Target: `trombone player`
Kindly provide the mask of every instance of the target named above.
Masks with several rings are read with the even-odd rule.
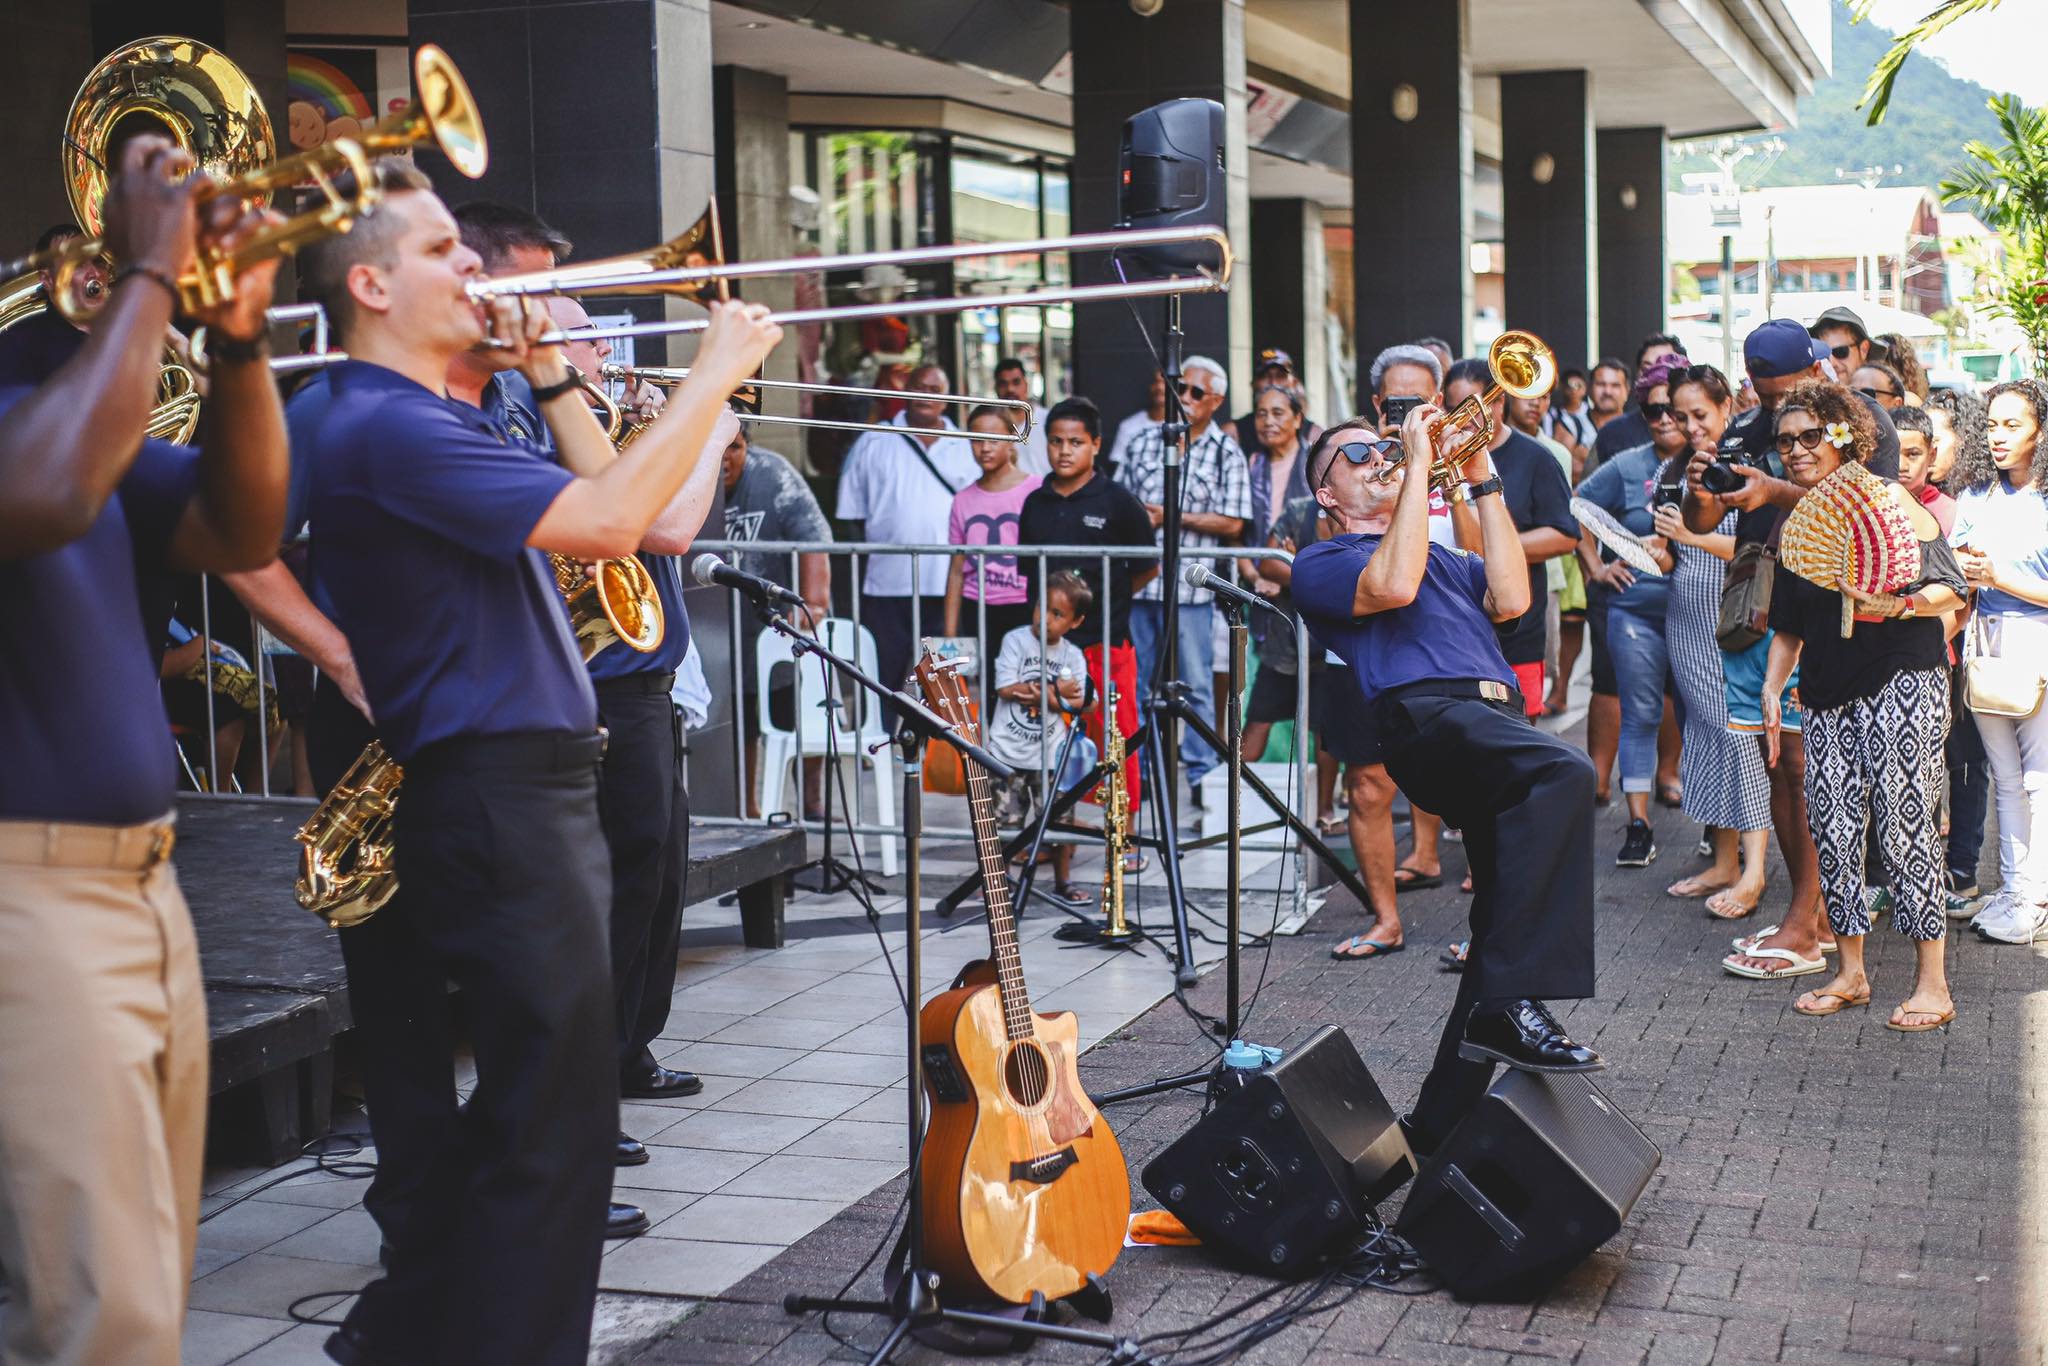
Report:
[[[1585,754],[1531,725],[1493,628],[1526,612],[1532,591],[1521,542],[1484,443],[1456,470],[1449,496],[1476,509],[1481,553],[1431,542],[1429,529],[1430,471],[1437,441],[1464,437],[1462,427],[1442,432],[1441,410],[1427,402],[1409,414],[1397,439],[1382,440],[1362,418],[1333,426],[1319,439],[1309,456],[1310,491],[1344,533],[1298,551],[1290,585],[1297,607],[1320,642],[1343,658],[1363,704],[1373,708],[1388,772],[1403,792],[1464,830],[1474,880],[1469,961],[1433,1065],[1405,1127],[1418,1155],[1435,1148],[1484,1093],[1497,1062],[1535,1071],[1588,1071],[1603,1066],[1598,1054],[1572,1041],[1540,1002],[1593,994],[1592,767]]]
[[[105,307],[74,353],[37,387],[0,388],[0,799],[0,1253],[13,1293],[0,1352],[8,1361],[175,1363],[198,1220],[210,1043],[191,923],[171,865],[174,760],[156,680],[164,621],[144,621],[137,572],[246,570],[274,556],[284,515],[287,457],[283,420],[268,368],[264,318],[276,260],[241,270],[232,300],[197,316],[217,337],[212,401],[216,416],[200,452],[146,438],[165,334],[196,247],[230,248],[266,220],[226,195],[197,210],[191,156],[152,135],[125,143],[106,205],[106,236],[119,265]]]
[[[331,368],[329,408],[300,455],[309,465],[314,570],[350,643],[385,747],[407,770],[392,842],[416,951],[465,991],[478,1066],[477,1088],[380,1280],[371,1283],[326,1348],[340,1362],[583,1361],[587,1348],[617,1129],[617,1078],[608,941],[610,870],[598,817],[596,775],[603,747],[594,695],[541,549],[589,560],[631,554],[700,460],[728,392],[750,375],[781,334],[758,305],[717,309],[692,378],[630,450],[589,475],[560,466],[445,390],[449,363],[485,338],[485,321],[467,291],[482,266],[433,192],[405,186],[388,192],[377,213],[302,257],[304,292],[324,305],[351,360]],[[585,400],[557,349],[528,345],[547,326],[545,314],[501,299],[490,310],[545,419]],[[442,1039],[435,1065],[453,1067]]]

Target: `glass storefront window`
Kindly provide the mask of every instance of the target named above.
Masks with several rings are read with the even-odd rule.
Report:
[[[1071,223],[1069,176],[1064,162],[940,134],[908,131],[792,129],[793,196],[799,207],[800,253],[830,254],[902,248],[939,242],[996,242],[1065,234]],[[799,330],[800,371],[806,380],[888,388],[900,387],[914,366],[932,361],[945,367],[957,392],[993,395],[995,365],[1006,355],[1024,360],[1037,400],[1048,405],[1067,395],[1072,370],[1072,308],[1004,307],[1000,297],[1070,280],[1066,253],[978,257],[949,266],[881,266],[798,282],[799,307],[961,294],[990,296],[990,306],[957,314],[813,325]],[[814,431],[806,439],[815,468],[831,469],[846,439]],[[851,414],[863,421],[893,416],[894,405],[884,400]],[[805,407],[820,416],[847,416],[828,403]]]

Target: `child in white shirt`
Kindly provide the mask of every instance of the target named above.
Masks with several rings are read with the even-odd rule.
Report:
[[[1019,770],[1014,777],[995,781],[1000,824],[1031,824],[1046,790],[1046,766],[1056,763],[1065,733],[1045,734],[1045,714],[1053,705],[1078,716],[1094,706],[1093,690],[1084,653],[1065,637],[1092,609],[1092,593],[1084,579],[1070,570],[1048,576],[1030,626],[1014,628],[1003,637],[995,663],[996,708],[986,741],[990,752]],[[1091,896],[1071,882],[1072,845],[1052,846],[1056,896],[1085,905]],[[1042,622],[1045,647],[1039,642]]]

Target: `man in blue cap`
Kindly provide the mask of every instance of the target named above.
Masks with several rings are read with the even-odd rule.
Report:
[[[1760,405],[1737,416],[1726,429],[1717,451],[1694,451],[1687,473],[1686,521],[1695,531],[1710,532],[1732,508],[1737,510],[1735,573],[1752,561],[1768,574],[1769,560],[1755,560],[1756,547],[1774,546],[1780,523],[1804,491],[1784,478],[1774,447],[1776,411],[1783,397],[1800,381],[1836,378],[1827,369],[1831,349],[1795,320],[1773,319],[1754,330],[1744,342],[1744,364]],[[1820,895],[1817,859],[1805,811],[1803,742],[1789,720],[1799,715],[1795,702],[1781,704],[1786,721],[1779,762],[1768,767],[1773,823],[1791,883],[1790,905],[1773,932],[1736,941],[1736,951],[1722,960],[1725,971],[1760,981],[1823,970],[1819,948],[1826,926]],[[1722,662],[1731,729],[1761,734],[1763,669],[1770,642],[1768,633],[1741,650],[1724,650]],[[1859,394],[1878,426],[1878,445],[1868,467],[1885,478],[1898,478],[1898,439],[1887,413],[1870,398]],[[1718,461],[1742,481],[1729,492],[1717,494],[1702,486],[1705,469]],[[1786,692],[1796,690],[1796,675]]]

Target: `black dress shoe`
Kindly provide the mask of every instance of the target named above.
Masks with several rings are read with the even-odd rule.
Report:
[[[343,1324],[324,1343],[325,1352],[330,1359],[344,1366],[403,1366],[399,1359],[376,1352],[367,1345],[361,1332],[353,1325]]]
[[[651,1228],[651,1222],[644,1210],[634,1205],[614,1202],[609,1204],[605,1232],[605,1239],[616,1239],[630,1237],[645,1233]]]
[[[1587,1072],[1604,1069],[1604,1061],[1592,1050],[1573,1042],[1539,1002],[1522,998],[1500,1010],[1471,1016],[1458,1051],[1461,1057],[1472,1060],[1500,1062],[1523,1070],[1541,1072]]]
[[[690,1072],[657,1067],[650,1072],[622,1081],[621,1096],[628,1099],[663,1099],[690,1096],[702,1092],[703,1084],[702,1079]]]
[[[615,1166],[626,1167],[643,1165],[651,1160],[651,1155],[640,1141],[622,1132],[617,1137],[615,1152]]]

